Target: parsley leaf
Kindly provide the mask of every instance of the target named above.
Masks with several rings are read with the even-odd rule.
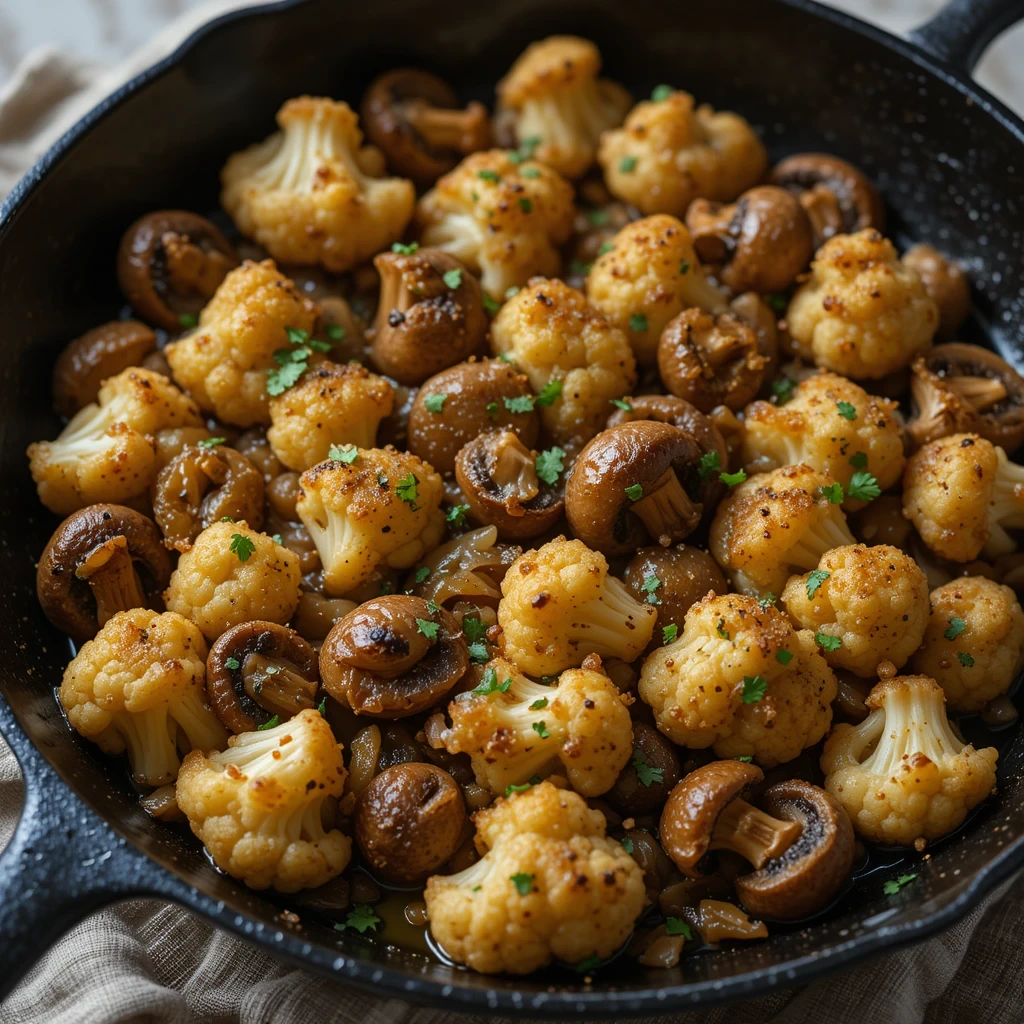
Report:
[[[781,315],[786,312],[788,305],[788,298],[785,293],[777,292],[763,294],[763,298],[765,302],[777,315]]]
[[[478,178],[492,182],[492,183],[496,183],[500,182],[501,178],[499,174],[493,170],[489,169],[483,169],[477,172]]]
[[[880,496],[881,489],[875,476],[865,471],[857,471],[852,477],[848,489],[848,496],[854,500],[871,501]]]
[[[534,407],[534,396],[525,395],[524,396],[506,397],[503,400],[503,404],[508,411],[514,413],[527,413],[532,411]]]
[[[440,624],[420,618],[415,618],[418,631],[433,643],[438,637],[440,628]]]
[[[336,445],[332,445],[329,450],[329,458],[331,461],[340,462],[351,465],[358,456],[359,452],[358,448],[353,445],[349,445],[342,447]]]
[[[670,644],[676,640],[678,633],[678,626],[675,624],[670,624],[663,627],[662,630],[663,644]]]
[[[627,836],[621,839],[621,844],[626,853],[631,854],[634,852],[634,845],[632,839]]]
[[[686,941],[691,941],[694,937],[691,927],[685,920],[672,916],[666,917],[666,932],[670,935],[682,935]]]
[[[741,697],[741,701],[745,704],[749,704],[758,703],[764,696],[766,692],[768,684],[765,678],[757,674],[755,677],[743,677],[743,691]]]
[[[464,617],[462,621],[462,628],[467,640],[473,643],[484,640],[489,626],[476,616]]]
[[[964,667],[973,667],[975,663],[974,657],[965,652],[957,652],[957,657],[960,663]]]
[[[672,86],[665,84],[659,84],[652,90],[651,97],[651,102],[662,102],[671,96],[674,90]]]
[[[819,588],[831,575],[830,571],[816,569],[808,573],[806,586],[807,598],[812,599]]]
[[[491,401],[486,406],[486,412],[489,418],[493,420],[497,420],[500,410],[497,402]]]
[[[418,242],[415,241],[408,244],[404,244],[400,242],[393,243],[391,247],[391,251],[403,255],[409,255],[413,254],[418,250],[419,246]]]
[[[333,341],[339,341],[345,338],[346,334],[345,326],[335,323],[333,324],[328,324],[325,329],[328,336]]]
[[[543,697],[536,700],[528,706],[530,710],[541,710],[547,707],[549,702],[547,697]]]
[[[502,683],[498,683],[496,670],[492,667],[488,667],[483,674],[480,684],[470,692],[475,695],[487,696],[495,692],[507,692],[511,684],[511,678],[507,678]]]
[[[848,462],[854,469],[862,470],[866,468],[868,460],[866,453],[859,451],[849,458]]]
[[[564,470],[564,459],[566,452],[559,447],[555,446],[538,454],[535,461],[535,469],[538,477],[547,484],[552,485],[556,483],[560,475]]]
[[[524,197],[520,197],[518,200],[518,206],[522,212],[528,214],[532,212],[533,206],[531,199]]]
[[[421,566],[416,571],[414,575],[414,581],[416,584],[420,584],[424,582],[429,578],[431,571],[429,567],[425,566]]]
[[[655,591],[662,585],[662,581],[654,574],[649,574],[644,576],[640,590],[646,595],[646,602],[657,606],[662,603],[660,597],[659,599]]]
[[[456,528],[460,527],[464,524],[466,516],[469,510],[469,505],[454,505],[447,510],[445,516],[447,523]]]
[[[357,904],[348,913],[344,923],[336,923],[333,928],[340,931],[351,928],[363,934],[367,931],[375,931],[377,926],[381,921],[371,906],[364,904]]]
[[[632,332],[642,332],[648,330],[648,320],[645,314],[641,313],[632,313],[629,318],[629,327]]]
[[[520,872],[512,875],[510,879],[520,896],[526,896],[532,891],[535,875],[530,873],[524,873]]]
[[[948,640],[953,640],[965,631],[967,627],[966,621],[960,617],[954,616],[949,621],[949,626],[944,632],[944,637]]]
[[[829,485],[823,485],[820,489],[823,496],[827,498],[830,503],[838,505],[842,503],[844,499],[843,486],[837,482]]]
[[[753,755],[737,755],[734,759],[741,762],[746,763],[750,763],[753,759]]]
[[[684,275],[688,273],[691,268],[691,264],[685,260],[680,263],[679,271],[680,275]]]
[[[788,665],[792,661],[793,655],[790,651],[781,648],[776,654],[776,659],[778,663],[784,666]]]
[[[717,634],[722,638],[726,640],[731,640],[731,636],[729,632],[725,627],[725,618],[720,618],[716,628]]]
[[[620,159],[618,167],[619,171],[625,173],[631,172],[636,169],[637,158],[633,156],[626,156]]]
[[[842,638],[820,631],[816,633],[814,638],[817,645],[827,652],[833,652],[837,650],[842,646]]]
[[[236,555],[240,562],[244,563],[248,561],[256,549],[254,542],[249,537],[235,532],[231,537],[230,551]]]
[[[225,443],[226,439],[225,437],[211,437],[213,438],[204,439],[197,442],[197,446],[202,449],[208,450]]]
[[[585,973],[595,969],[601,965],[601,959],[595,953],[577,962],[573,969],[579,973]]]
[[[234,657],[230,657],[226,659],[225,664],[228,669],[233,671],[240,668],[240,661]]]
[[[721,467],[721,459],[718,450],[712,450],[704,453],[701,457],[698,468],[698,472],[701,478],[706,480],[710,478],[712,474],[719,471]]]
[[[549,380],[537,395],[535,400],[537,405],[543,407],[550,407],[558,397],[562,394],[563,386],[561,381],[557,380]]]
[[[612,404],[621,410],[629,412],[633,411],[633,407],[628,398],[614,398],[609,400],[611,404]]]
[[[586,213],[588,222],[592,225],[599,227],[607,225],[610,219],[609,211],[602,209],[592,209]]]
[[[266,731],[277,727],[280,723],[280,717],[276,714],[265,722],[257,726],[257,731]]]
[[[837,411],[840,416],[849,421],[854,421],[857,417],[857,413],[856,409],[851,403],[844,401],[837,401]]]
[[[426,395],[424,399],[424,404],[428,412],[435,413],[442,413],[444,404],[448,396],[444,393],[432,393]]]
[[[765,609],[776,604],[778,598],[770,591],[764,594],[758,601],[759,606],[763,609]]]
[[[793,392],[795,388],[795,383],[790,379],[786,377],[781,377],[773,380],[771,388],[778,405],[782,405],[789,401],[793,396]]]
[[[510,784],[506,787],[505,796],[508,797],[515,793],[519,793],[527,791],[535,785],[539,784],[542,780],[540,776],[535,775],[524,784]]]
[[[532,727],[541,739],[549,738],[550,734],[543,719],[541,721],[532,723]]]
[[[624,490],[626,495],[631,501],[635,502],[641,499],[644,493],[642,485],[638,483],[626,487]]]
[[[719,474],[719,480],[730,487],[734,487],[746,481],[747,477],[745,472],[742,468],[734,473],[723,472]]]
[[[883,890],[884,894],[889,895],[893,895],[897,893],[905,886],[918,877],[916,872],[901,875],[895,879],[888,880],[884,883]]]
[[[485,292],[482,295],[482,301],[485,309],[489,314],[493,315],[497,314],[501,307],[498,302]]]
[[[660,767],[655,768],[649,764],[642,750],[635,748],[630,762],[637,772],[638,779],[644,787],[650,787],[653,783],[662,784],[664,769]]]
[[[179,324],[182,328],[187,329],[195,328],[198,324],[198,316],[194,314],[182,313],[179,317]]]
[[[298,381],[306,369],[306,362],[290,362],[275,370],[268,371],[266,390],[269,395],[278,396]]]
[[[489,659],[489,652],[486,644],[482,642],[468,644],[467,650],[471,663],[476,664],[485,664]]]
[[[418,496],[417,488],[418,478],[410,471],[396,486],[395,491],[398,497],[413,507],[413,512],[419,507],[414,504]]]
[[[616,247],[613,241],[607,241],[600,247],[597,253],[598,257],[602,256],[610,252]]]
[[[322,717],[326,718],[326,697],[327,696],[323,697],[318,705],[318,710]]]
[[[459,288],[462,282],[462,272],[460,268],[455,268],[444,273],[442,277],[445,284],[448,288],[453,290]]]

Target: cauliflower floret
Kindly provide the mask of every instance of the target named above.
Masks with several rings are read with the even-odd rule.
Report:
[[[872,711],[860,725],[838,724],[825,744],[821,758],[826,790],[844,806],[861,838],[887,844],[912,845],[918,840],[935,840],[959,828],[969,810],[986,798],[995,788],[998,751],[991,747],[978,750],[956,738],[947,719],[942,688],[927,676],[902,676],[885,680],[874,687],[865,702]]]
[[[621,128],[603,133],[598,155],[608,188],[614,196],[639,208],[644,214],[667,213],[683,218],[692,199],[701,198],[730,202],[761,179],[769,161],[765,148],[746,120],[733,112],[716,112],[708,104],[694,108],[694,98],[686,92],[676,91],[663,100],[639,102],[629,114]]]
[[[857,544],[833,549],[824,555],[813,573],[790,577],[782,593],[782,601],[792,621],[799,627],[813,631],[829,665],[865,678],[876,677],[879,663],[887,660],[900,669],[920,645],[928,620],[928,584],[924,573],[910,556],[889,545],[866,546]]]
[[[280,365],[274,360],[277,352],[284,359],[295,349],[289,347],[290,339],[311,333],[320,311],[315,303],[303,295],[270,259],[257,263],[247,261],[227,275],[200,315],[197,329],[163,349],[177,383],[192,395],[202,410],[215,415],[220,421],[242,427],[269,423],[268,374]]]
[[[823,555],[831,549],[855,543],[843,513],[827,496],[835,481],[825,474],[803,464],[753,476],[732,491],[718,508],[709,536],[709,550],[740,592],[761,596],[769,592],[778,595],[793,572],[813,570]]]
[[[108,754],[127,752],[135,782],[155,787],[174,781],[180,768],[179,750],[211,750],[225,745],[227,733],[208,704],[205,686],[206,642],[197,627],[175,612],[157,613],[141,607],[115,613],[92,639],[84,644],[66,669],[58,696],[72,726]]]
[[[41,502],[53,512],[64,516],[93,503],[125,503],[148,490],[160,469],[158,434],[181,427],[203,427],[198,407],[163,375],[140,367],[132,367],[104,381],[96,401],[84,407],[72,418],[56,440],[32,443],[27,450],[31,471]]]
[[[576,452],[606,425],[610,400],[631,393],[636,382],[636,364],[625,335],[589,306],[582,294],[559,280],[534,279],[503,307],[491,325],[491,346],[495,355],[508,356],[539,393],[550,380],[562,384],[558,398],[539,409],[544,426],[555,442]]]
[[[373,173],[378,154],[370,148],[362,148],[363,137],[356,115],[346,103],[306,96],[286,101],[276,116],[281,131],[229,158],[221,173],[222,187],[221,202],[242,233],[263,245],[274,259],[293,264],[319,264],[334,272],[345,272],[400,238],[413,213],[416,192],[412,182],[402,178],[382,178]]]
[[[189,551],[182,555],[164,594],[167,607],[193,621],[208,639],[213,640],[233,626],[253,620],[263,620],[286,624],[297,609],[301,573],[298,556],[265,534],[250,529],[245,522],[219,521],[202,530]]]
[[[529,45],[498,85],[498,118],[509,116],[519,145],[530,144],[535,157],[571,180],[581,177],[594,162],[601,133],[621,124],[632,103],[629,92],[615,82],[597,77],[601,63],[599,51],[593,43],[575,36],[552,36]]]
[[[450,957],[483,973],[527,974],[557,960],[574,965],[593,957],[604,959],[616,952],[629,936],[645,902],[643,870],[618,842],[605,836],[605,819],[577,794],[543,782],[474,814],[477,847],[484,856],[476,864],[457,874],[429,878],[425,897],[432,934]]]
[[[855,379],[879,379],[910,365],[915,358],[930,347],[938,325],[938,307],[928,295],[916,271],[900,262],[892,244],[875,229],[866,229],[855,234],[835,236],[819,249],[812,264],[811,278],[796,291],[786,314],[789,336],[798,355],[805,360]]]
[[[755,598],[734,594],[717,596],[711,593],[689,609],[679,639],[652,652],[644,662],[638,686],[639,697],[653,709],[658,728],[673,741],[689,748],[712,748],[719,758],[753,757],[765,767],[793,760],[802,750],[817,743],[828,730],[832,718],[831,702],[838,692],[835,677],[818,650],[810,630],[795,631],[781,611],[769,605],[762,607]]]
[[[988,559],[1014,552],[1018,545],[1005,528],[1024,528],[1024,468],[1009,461],[1003,450],[976,434],[955,434],[924,445],[908,460],[903,479],[903,515],[914,524],[926,545],[936,554],[956,562],[969,562],[983,553]]]
[[[523,285],[534,275],[554,275],[560,271],[561,259],[557,248],[571,236],[574,214],[572,186],[548,165],[533,161],[515,163],[504,150],[491,150],[470,155],[420,199],[416,213],[423,244],[450,253],[481,277],[482,289],[499,302],[510,288]]]
[[[983,577],[957,578],[930,592],[931,613],[920,649],[911,657],[910,666],[913,671],[934,678],[944,691],[948,707],[957,712],[980,712],[991,700],[1009,691],[1024,663],[1024,614],[1013,590]]]
[[[880,491],[886,491],[900,480],[905,462],[902,429],[896,416],[897,402],[869,395],[856,383],[824,371],[804,379],[794,389],[792,399],[780,406],[761,400],[746,407],[742,457],[748,473],[804,463],[830,476],[843,487],[843,508],[856,511]]]
[[[392,412],[395,391],[386,379],[371,373],[356,362],[342,366],[323,362],[307,373],[298,383],[270,401],[270,417],[272,425],[267,432],[267,438],[277,457],[288,468],[301,472],[327,459],[332,445],[374,448],[379,422]]]
[[[204,843],[218,867],[257,890],[271,886],[286,894],[322,885],[343,871],[351,858],[351,840],[335,828],[326,829],[323,820],[328,799],[342,797],[347,774],[338,744],[326,719],[318,711],[307,708],[277,727],[230,736],[226,750],[205,755],[197,750],[185,758],[176,786],[177,804],[188,819],[193,833]]]
[[[326,461],[304,472],[296,508],[316,547],[322,563],[324,587],[329,596],[346,595],[372,576],[379,564],[405,570],[438,545],[445,534],[445,515],[441,508],[445,488],[440,477],[427,462],[389,446],[383,449],[360,449],[352,461]]]
[[[587,300],[626,335],[640,364],[646,367],[656,365],[659,339],[666,325],[684,309],[697,307],[713,314],[729,309],[726,295],[707,281],[686,226],[674,216],[656,215],[628,224],[617,233],[609,249],[595,260],[586,280]]]
[[[552,675],[581,664],[589,654],[631,662],[644,650],[653,633],[657,612],[651,604],[637,601],[621,581],[609,575],[606,557],[589,549],[580,541],[558,537],[536,550],[527,551],[511,564],[501,583],[503,597],[498,606],[498,623],[502,630],[501,644],[504,655],[524,672],[535,676]]]

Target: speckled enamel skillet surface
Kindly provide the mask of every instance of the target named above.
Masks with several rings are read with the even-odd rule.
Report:
[[[495,79],[529,41],[556,31],[581,33],[599,43],[609,74],[642,95],[661,80],[679,85],[718,107],[738,110],[759,127],[774,158],[799,150],[827,149],[859,164],[874,178],[887,200],[896,240],[925,240],[965,261],[975,285],[976,314],[966,340],[989,340],[1020,366],[1024,364],[1024,124],[970,82],[969,71],[989,40],[1024,14],[1024,0],[956,0],[908,44],[806,0],[511,0],[505,2],[402,0],[290,0],[216,21],[89,114],[48,153],[0,209],[0,487],[0,727],[21,763],[27,786],[26,807],[15,838],[0,862],[0,997],[63,930],[99,906],[127,896],[154,894],[179,902],[217,924],[296,962],[388,995],[460,1009],[530,1016],[629,1016],[709,1004],[799,984],[878,952],[922,939],[955,921],[1024,862],[1024,731],[1000,734],[999,791],[955,838],[936,845],[915,883],[888,897],[883,882],[901,869],[896,858],[877,858],[833,908],[810,927],[779,930],[766,942],[686,959],[672,971],[645,969],[621,958],[589,984],[564,970],[524,979],[487,978],[311,921],[289,926],[278,917],[282,907],[213,870],[195,841],[154,822],[140,809],[122,766],[68,730],[54,697],[69,650],[35,604],[34,564],[56,522],[38,505],[23,453],[28,442],[58,432],[49,410],[50,363],[67,339],[116,314],[121,304],[113,270],[118,239],[125,226],[147,210],[175,206],[205,211],[215,206],[218,170],[228,153],[269,133],[278,104],[303,91],[356,100],[373,75],[400,62],[435,69],[468,95],[490,100]]]

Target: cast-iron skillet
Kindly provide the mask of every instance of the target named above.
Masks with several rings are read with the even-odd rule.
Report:
[[[113,258],[121,231],[143,212],[172,205],[206,212],[215,206],[219,167],[230,152],[269,133],[278,104],[303,91],[356,101],[372,75],[400,62],[429,67],[480,99],[491,99],[494,81],[528,42],[555,31],[580,33],[599,43],[609,74],[643,96],[659,81],[680,85],[714,106],[741,111],[762,131],[773,158],[808,148],[832,151],[863,166],[886,195],[897,240],[924,239],[966,262],[976,289],[977,316],[967,338],[989,338],[1020,365],[1024,351],[1024,124],[969,81],[969,72],[989,40],[1024,14],[1024,0],[957,0],[906,43],[808,0],[543,0],[482,4],[477,0],[376,0],[372,3],[294,0],[218,19],[100,105],[54,146],[0,210],[0,331],[2,335],[0,586],[0,726],[25,772],[27,803],[17,833],[0,862],[0,996],[58,936],[95,908],[127,896],[158,895],[179,903],[280,956],[390,996],[469,1010],[543,1016],[623,1016],[709,1004],[803,983],[869,955],[929,936],[956,920],[1024,862],[1024,732],[1003,736],[998,790],[963,831],[914,868],[921,877],[890,897],[882,883],[901,870],[893,857],[876,860],[832,910],[810,928],[780,930],[767,942],[687,959],[674,970],[645,970],[624,959],[599,973],[592,986],[565,969],[526,979],[486,978],[307,920],[293,927],[277,916],[290,900],[271,901],[213,870],[194,841],[155,823],[139,807],[122,766],[70,731],[53,698],[69,649],[41,615],[34,596],[34,564],[56,522],[38,504],[23,455],[27,444],[59,430],[48,409],[52,358],[68,340],[119,311]]]

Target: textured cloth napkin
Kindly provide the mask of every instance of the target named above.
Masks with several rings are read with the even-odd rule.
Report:
[[[454,1016],[443,1011],[417,1009],[399,1000],[382,999],[286,965],[176,907],[153,900],[138,900],[95,914],[61,939],[0,1008],[0,1024],[94,1024],[129,1021],[186,1024],[353,1022],[364,1024],[433,1024]],[[960,1024],[967,1015],[986,1024],[1018,1024],[1024,1017],[1024,881],[1004,884],[985,904],[939,938],[799,990],[782,991],[736,1006],[657,1019],[685,1024],[870,1024],[883,1020],[890,1024]],[[30,56],[0,95],[0,198],[64,130],[116,86],[166,54],[203,21],[241,4],[240,0],[221,0],[187,15],[122,66],[106,69],[44,49]],[[15,759],[0,738],[0,850],[17,823],[21,802],[21,783]]]

